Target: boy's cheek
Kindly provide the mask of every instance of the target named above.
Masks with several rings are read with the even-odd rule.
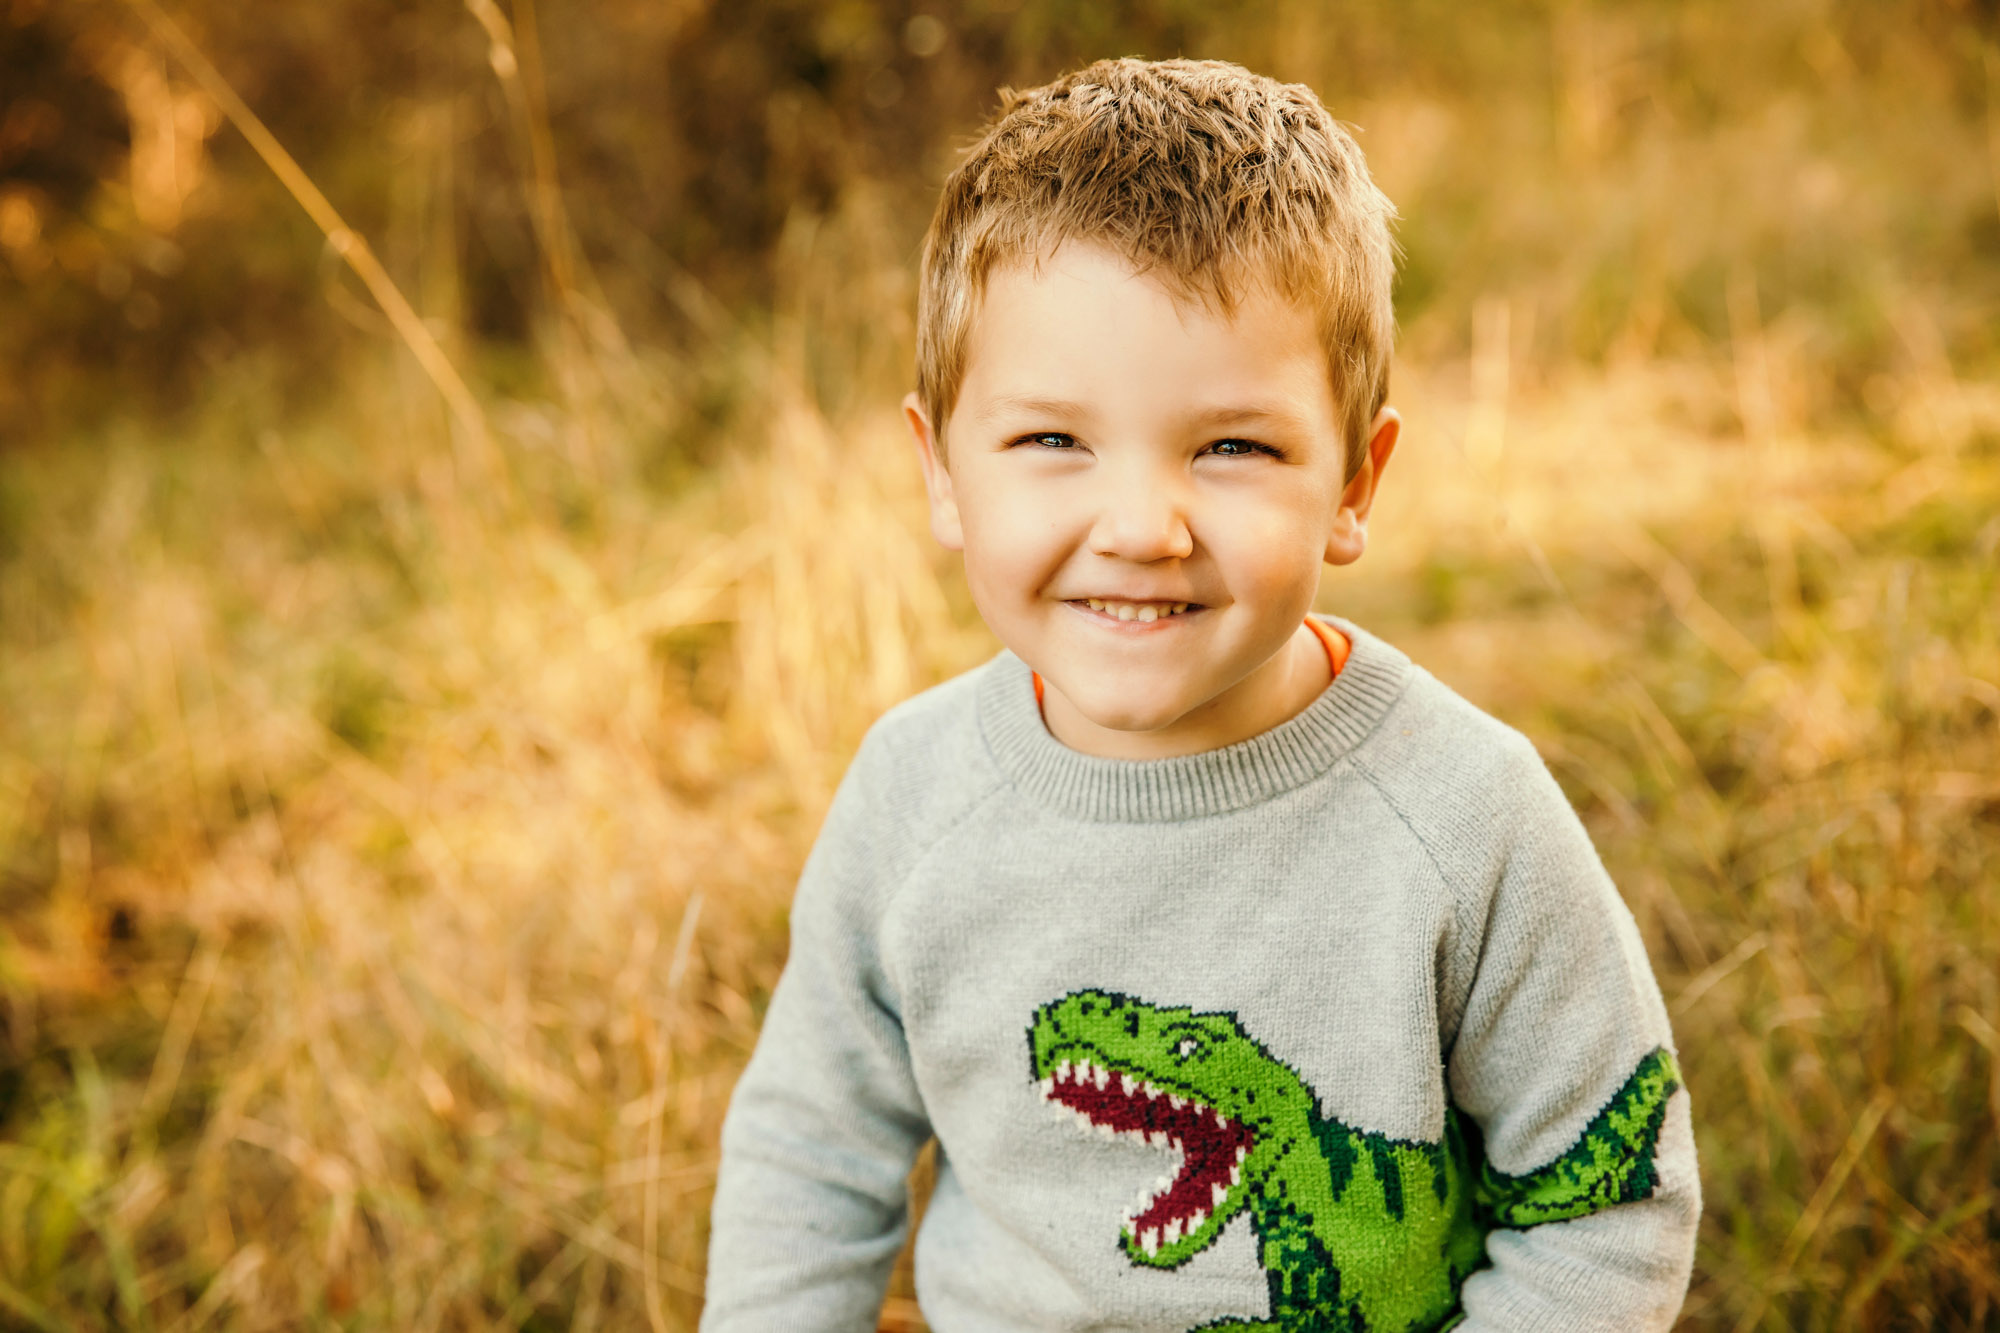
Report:
[[[1236,598],[1246,602],[1273,602],[1287,606],[1302,594],[1309,601],[1317,590],[1331,520],[1307,506],[1242,506],[1196,533],[1222,572]]]
[[[991,491],[968,497],[960,507],[967,565],[976,563],[992,569],[1013,571],[1015,577],[1054,575],[1075,542],[1065,538],[1065,530],[1077,526],[1064,512],[1063,497],[1042,488],[1012,486],[996,494]]]
[[[1012,621],[1037,609],[1044,600],[1043,589],[1051,583],[1054,571],[1045,567],[1045,562],[1033,559],[1031,553],[968,540],[964,550],[964,564],[968,587],[982,616],[991,622]],[[1002,625],[994,622],[993,629],[1000,630]]]

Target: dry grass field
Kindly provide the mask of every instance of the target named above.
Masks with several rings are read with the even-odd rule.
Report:
[[[355,307],[317,394],[286,390],[256,356],[213,365],[190,409],[113,413],[0,450],[0,1326],[42,1329],[691,1329],[698,1315],[718,1124],[784,956],[789,889],[846,758],[882,709],[992,652],[953,565],[932,548],[894,403],[908,377],[914,190],[857,179],[827,209],[793,214],[771,247],[769,300],[732,304],[665,262],[648,290],[701,334],[669,343],[629,330],[551,191],[538,212],[553,296],[528,343],[498,351],[457,321],[451,249],[413,248],[392,274],[467,387],[455,403],[334,259],[313,311]],[[1320,604],[1366,623],[1534,739],[1577,804],[1640,922],[1671,1007],[1694,1102],[1707,1199],[1688,1329],[2000,1328],[2000,291],[2000,48],[1991,11],[1911,4],[1863,14],[1797,2],[1748,19],[1721,5],[1508,11],[1543,55],[1532,80],[1497,72],[1518,47],[1468,55],[1471,83],[1378,76],[1341,101],[1332,18],[1282,6],[1211,49],[1319,82],[1405,213],[1404,337],[1394,395],[1409,423],[1366,560],[1327,577]],[[449,156],[385,146],[380,169],[421,187]],[[887,1324],[918,1322],[901,1276]],[[36,238],[0,227],[18,273]]]

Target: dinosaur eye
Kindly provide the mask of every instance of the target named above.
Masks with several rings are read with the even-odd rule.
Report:
[[[1194,1037],[1185,1037],[1177,1045],[1175,1049],[1176,1055],[1183,1059],[1190,1057],[1199,1050],[1199,1043]]]

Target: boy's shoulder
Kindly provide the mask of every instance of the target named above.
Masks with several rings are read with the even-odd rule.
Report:
[[[863,806],[912,832],[949,822],[998,787],[1000,778],[989,756],[978,722],[977,696],[987,675],[1001,668],[1007,656],[1003,653],[891,707],[869,728],[842,782],[842,799]]]
[[[1475,704],[1415,662],[1410,663],[1406,688],[1369,741],[1356,752],[1374,774],[1434,789],[1483,788],[1496,779],[1544,767],[1534,743],[1518,729]]]
[[[1009,658],[1005,652],[926,689],[890,707],[871,725],[855,761],[948,768],[977,765],[983,747],[977,722],[978,696],[982,683]]]
[[[1421,668],[1412,666],[1409,685],[1371,739],[1351,756],[1354,767],[1408,829],[1457,903],[1468,946],[1479,937],[1504,883],[1513,883],[1533,900],[1554,904],[1594,902],[1609,886],[1602,864],[1575,809],[1529,737],[1474,704]]]
[[[1479,707],[1420,666],[1411,663],[1404,688],[1373,734],[1349,756],[1353,765],[1418,838],[1450,879],[1477,882],[1523,837],[1538,837],[1551,826],[1581,832],[1574,811],[1533,743],[1524,733]],[[1341,621],[1350,635],[1366,633]]]

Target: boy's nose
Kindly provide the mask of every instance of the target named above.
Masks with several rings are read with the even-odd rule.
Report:
[[[1138,562],[1190,557],[1194,543],[1183,500],[1174,488],[1151,478],[1128,477],[1112,479],[1089,538],[1092,553]]]

